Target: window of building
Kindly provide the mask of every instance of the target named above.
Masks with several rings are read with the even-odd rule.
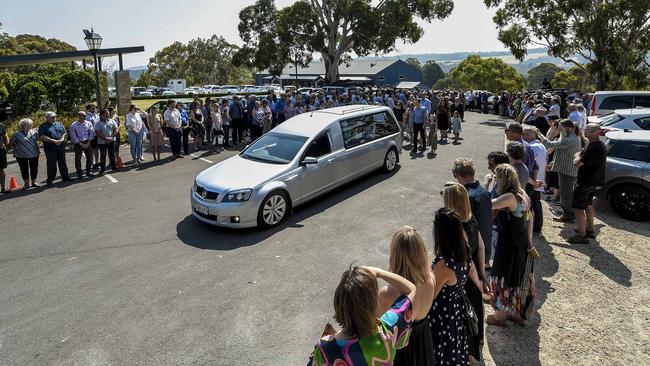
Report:
[[[383,76],[379,76],[378,80],[381,81],[385,81],[385,77],[382,75]]]
[[[404,80],[405,78],[405,76],[403,75],[399,75],[399,80]]]

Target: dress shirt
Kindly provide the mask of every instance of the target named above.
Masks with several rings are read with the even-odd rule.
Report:
[[[427,109],[423,106],[418,107],[414,108],[411,114],[412,123],[415,124],[424,124],[428,119],[428,113]]]
[[[66,132],[65,127],[59,122],[55,122],[51,124],[47,122],[43,123],[39,126],[38,132],[39,136],[46,136],[52,139],[57,140],[62,138]],[[58,145],[51,142],[45,142],[44,140],[43,144],[44,150],[55,150],[64,147],[65,143]]]
[[[95,136],[93,124],[90,120],[86,120],[83,122],[76,121],[71,124],[70,129],[70,136],[72,144],[76,144],[83,141],[87,141],[92,140]]]
[[[181,116],[180,112],[176,109],[174,108],[170,109],[168,108],[164,113],[164,122],[166,127],[170,128],[177,129],[181,127]]]
[[[95,130],[98,137],[97,143],[101,145],[109,143],[106,139],[106,137],[113,137],[117,131],[118,127],[115,121],[111,119],[103,120],[100,119],[95,125]],[[99,136],[100,132],[103,137]]]
[[[427,113],[427,114],[431,114],[432,110],[432,104],[430,100],[426,98],[424,98],[421,102],[421,106],[425,108]]]

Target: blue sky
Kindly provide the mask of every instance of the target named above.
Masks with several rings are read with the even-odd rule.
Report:
[[[145,45],[145,53],[124,56],[125,67],[146,65],[149,58],[158,50],[176,41],[186,42],[193,38],[220,35],[236,45],[241,43],[237,30],[238,14],[241,8],[254,3],[254,0],[231,1],[227,0],[114,0],[106,1],[84,0],[4,0],[0,20],[3,25],[2,31],[12,34],[28,33],[61,39],[81,49],[85,49],[82,29],[93,27],[104,39],[102,47],[115,47]],[[463,51],[483,51],[504,50],[503,46],[497,39],[497,32],[491,18],[494,12],[486,9],[483,0],[455,0],[455,9],[451,16],[442,22],[422,23],[426,33],[417,44],[397,44],[399,53],[441,53]],[[276,5],[280,8],[295,2],[287,0],[276,0]]]

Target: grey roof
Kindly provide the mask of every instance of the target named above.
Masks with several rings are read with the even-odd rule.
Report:
[[[370,61],[362,61],[355,60],[345,63],[345,62],[339,65],[339,73],[341,76],[350,75],[373,75],[399,61],[400,60],[386,60],[378,61],[374,60]],[[325,75],[325,67],[323,62],[312,62],[307,68],[298,67],[298,74],[315,75]],[[295,75],[295,69],[294,65],[287,65],[283,70],[282,74]],[[262,74],[268,74],[268,70],[264,70]]]
[[[68,51],[45,53],[24,54],[18,55],[0,56],[0,66],[9,66],[28,65],[44,63],[70,62],[85,59],[92,59],[94,54],[89,50],[81,50],[79,51]],[[116,56],[120,54],[125,54],[143,52],[144,50],[144,46],[137,46],[133,47],[113,48],[101,49],[97,51],[98,56],[105,57]]]

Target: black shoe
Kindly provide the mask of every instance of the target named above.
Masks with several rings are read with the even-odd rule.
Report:
[[[178,155],[178,158],[184,158],[184,156],[182,155]]]
[[[105,171],[101,171],[97,174],[100,176],[103,176],[105,173]]]
[[[53,183],[52,182],[52,181],[46,181],[46,184],[45,185],[49,187],[50,185],[51,187]]]
[[[70,181],[74,180],[69,177],[64,177],[66,178],[61,178],[63,179],[61,180],[65,182]]]
[[[573,244],[588,244],[589,242],[586,237],[582,237],[578,235],[576,235],[565,240],[568,241],[566,242]]]
[[[596,237],[596,235],[594,231],[592,230],[586,230],[586,238],[590,238],[595,239]],[[578,229],[574,229],[574,232],[577,233],[578,233]]]

